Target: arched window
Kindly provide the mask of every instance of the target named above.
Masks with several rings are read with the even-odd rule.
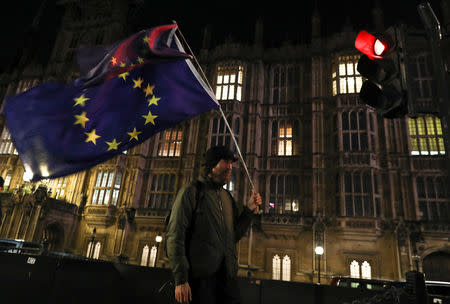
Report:
[[[359,263],[355,260],[353,260],[350,265],[350,277],[355,278],[360,278],[359,265]]]
[[[155,267],[156,266],[155,264],[157,251],[157,247],[156,246],[152,246],[150,253],[149,265],[147,266],[151,267]]]
[[[371,279],[371,268],[370,264],[366,261],[364,261],[361,266],[361,277],[364,279]]]
[[[280,257],[277,255],[275,255],[272,260],[272,279],[276,280],[280,280],[281,274],[281,264]]]
[[[98,240],[95,244],[95,246],[93,242],[89,242],[87,250],[86,257],[95,259],[99,259],[100,252],[101,246],[101,244]]]
[[[287,255],[285,255],[283,259],[282,270],[282,280],[285,281],[290,281],[291,279],[291,260],[289,256]]]
[[[141,261],[140,265],[143,266],[147,266],[147,265],[149,258],[149,246],[147,245],[146,244],[143,248],[142,252]]]

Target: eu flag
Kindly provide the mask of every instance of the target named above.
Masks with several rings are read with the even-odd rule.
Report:
[[[55,178],[84,170],[113,157],[119,153],[141,143],[156,133],[172,127],[183,121],[218,107],[213,94],[196,71],[175,35],[176,24],[152,28],[133,35],[108,49],[83,49],[79,55],[81,77],[70,84],[43,83],[23,93],[8,99],[4,109],[7,126],[11,134],[12,139],[26,169],[32,172],[34,181],[45,178]]]

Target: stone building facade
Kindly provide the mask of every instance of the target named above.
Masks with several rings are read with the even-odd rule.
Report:
[[[251,229],[237,245],[240,267],[238,275],[269,279],[316,282],[320,263],[322,282],[339,275],[397,280],[404,279],[405,272],[418,267],[429,279],[450,281],[450,199],[448,161],[441,122],[438,115],[421,114],[397,119],[385,119],[360,101],[357,94],[363,80],[356,70],[359,55],[353,45],[357,32],[348,22],[340,32],[330,37],[321,37],[321,19],[316,8],[312,15],[312,40],[306,43],[286,42],[276,47],[266,47],[263,42],[263,22],[256,21],[254,41],[243,43],[229,40],[219,45],[211,45],[211,28],[205,28],[203,44],[197,59],[214,91],[237,140],[255,188],[261,193],[264,203],[261,213],[255,216]],[[220,114],[211,111],[156,135],[140,145],[88,170],[65,177],[33,183],[26,182],[26,173],[2,120],[0,145],[0,174],[5,181],[1,201],[0,237],[39,242],[45,240],[51,249],[97,258],[147,266],[169,267],[157,236],[164,238],[164,219],[179,188],[200,174],[204,151],[210,146],[224,144],[236,149]],[[71,81],[78,77],[73,53],[79,44],[108,44],[121,39],[132,33],[134,21],[139,19],[141,1],[85,1],[66,0],[58,2],[65,12],[47,65],[36,64],[31,52],[25,52],[24,57],[11,74],[0,75],[2,95],[18,93],[46,80]],[[409,44],[408,71],[418,103],[433,103],[433,75],[424,32],[407,28],[404,32]],[[246,201],[252,187],[241,163],[235,162],[232,181],[226,186],[238,200]],[[373,10],[375,30],[383,31],[382,11],[377,6]],[[325,251],[319,260],[315,253],[317,245]],[[443,0],[442,9],[449,11]]]

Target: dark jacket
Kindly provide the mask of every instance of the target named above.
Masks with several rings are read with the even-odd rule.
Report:
[[[197,186],[195,181],[183,187],[178,193],[173,205],[166,236],[167,252],[176,285],[184,284],[191,277],[198,278],[211,276],[219,270],[220,266],[224,263],[228,279],[236,277],[238,267],[237,263],[236,244],[246,232],[250,224],[252,211],[235,201],[229,192],[221,186],[214,183],[207,177],[200,177],[201,187],[201,195],[196,196]],[[232,204],[232,218],[233,226],[231,230],[227,228],[222,209],[224,203]],[[195,202],[195,197],[199,197],[199,201]]]

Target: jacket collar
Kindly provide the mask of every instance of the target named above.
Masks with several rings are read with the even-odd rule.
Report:
[[[203,183],[209,188],[211,188],[215,190],[219,189],[223,187],[223,185],[218,184],[213,181],[212,179],[205,175],[201,175],[199,178],[199,181]]]

